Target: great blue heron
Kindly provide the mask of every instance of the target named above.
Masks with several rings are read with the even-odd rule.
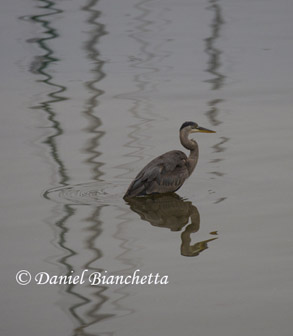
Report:
[[[197,123],[188,121],[183,123],[180,129],[180,141],[183,146],[191,152],[188,158],[182,151],[174,150],[170,151],[154,159],[145,166],[137,175],[130,185],[124,196],[125,199],[137,196],[174,192],[178,190],[192,173],[198,161],[198,145],[196,141],[188,138],[189,134],[194,133],[214,133],[216,132],[199,126]]]

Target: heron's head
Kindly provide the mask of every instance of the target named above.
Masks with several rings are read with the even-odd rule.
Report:
[[[183,123],[180,129],[180,133],[181,131],[185,131],[189,133],[214,133],[216,132],[199,126],[197,123],[189,121]]]

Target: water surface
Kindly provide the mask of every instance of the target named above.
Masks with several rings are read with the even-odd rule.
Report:
[[[1,83],[1,212],[2,298],[0,331],[4,335],[187,335],[291,335],[292,295],[292,153],[292,68],[292,4],[286,0],[245,2],[228,0],[184,1],[121,0],[117,1],[5,1],[0,12],[2,55],[0,62]],[[194,174],[176,194],[125,202],[122,197],[133,177],[152,158],[171,149],[181,149],[178,137],[178,128],[185,120],[193,120],[205,127],[216,130],[216,134],[199,134],[200,159]],[[165,285],[109,285],[90,286],[89,284],[39,285],[33,282],[24,287],[16,283],[14,274],[24,268],[34,275],[42,271],[55,275],[81,274],[83,270],[118,275],[128,275],[139,269],[142,274],[158,273],[168,275],[169,283]]]

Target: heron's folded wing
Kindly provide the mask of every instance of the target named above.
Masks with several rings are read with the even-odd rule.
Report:
[[[155,165],[147,169],[143,169],[137,176],[134,181],[132,185],[132,189],[136,189],[142,185],[143,184],[149,183],[153,181],[158,179],[163,169],[163,166],[161,165]]]

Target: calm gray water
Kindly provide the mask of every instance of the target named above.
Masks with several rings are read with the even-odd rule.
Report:
[[[1,316],[0,331],[3,336],[95,335],[140,336],[153,335],[292,336],[293,287],[292,245],[293,135],[292,97],[293,81],[293,1],[181,0],[57,1],[3,0],[0,11],[1,139]],[[196,121],[202,126],[216,130],[217,134],[199,134],[200,159],[194,174],[176,195],[125,203],[122,197],[130,181],[149,160],[171,149],[181,149],[177,130],[186,119]],[[101,284],[92,287],[89,283],[38,285],[34,278],[37,273],[46,272],[51,276],[80,275],[84,272],[129,276],[139,269],[141,275],[158,274],[168,276],[169,284]],[[15,277],[19,270],[29,270],[33,280],[26,286],[18,284]]]

